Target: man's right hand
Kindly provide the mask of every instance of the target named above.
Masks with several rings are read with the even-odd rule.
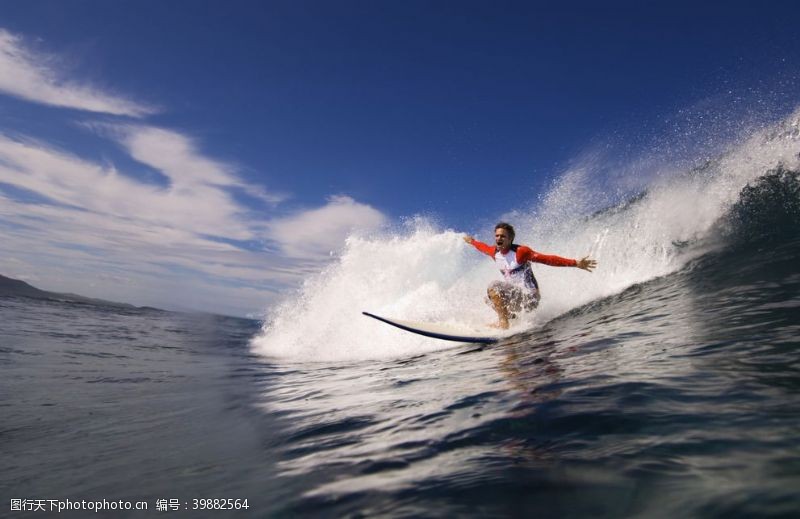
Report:
[[[468,235],[464,235],[463,238],[463,239],[466,243],[471,244],[474,242],[474,238],[473,237]]]

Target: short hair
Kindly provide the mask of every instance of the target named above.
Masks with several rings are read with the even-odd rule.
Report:
[[[511,224],[504,222],[500,222],[495,225],[495,231],[500,228],[507,230],[509,233],[511,242],[513,242],[515,236],[515,232],[514,228]]]

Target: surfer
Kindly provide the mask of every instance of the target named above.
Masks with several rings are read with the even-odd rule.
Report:
[[[577,260],[539,253],[526,246],[514,244],[515,231],[512,225],[501,221],[495,227],[495,247],[476,240],[472,236],[464,235],[463,240],[494,259],[504,277],[503,281],[493,281],[487,289],[488,301],[498,315],[497,327],[504,329],[509,328],[509,320],[515,318],[520,311],[531,311],[537,307],[540,299],[539,287],[531,268],[531,262],[542,263],[552,266],[564,266],[575,267],[591,272],[596,266],[596,261],[587,257]]]

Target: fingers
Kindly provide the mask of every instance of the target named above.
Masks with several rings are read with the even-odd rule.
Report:
[[[465,235],[464,234],[463,239],[466,243],[471,244],[474,240],[473,236]]]
[[[596,268],[596,261],[587,257],[583,257],[578,263],[578,267],[589,272],[592,272],[592,269]]]

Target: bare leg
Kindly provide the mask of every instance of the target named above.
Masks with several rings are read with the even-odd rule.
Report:
[[[504,300],[499,292],[493,288],[488,289],[488,296],[492,304],[492,305],[498,316],[498,322],[496,327],[503,329],[509,329],[509,324],[508,309]]]

